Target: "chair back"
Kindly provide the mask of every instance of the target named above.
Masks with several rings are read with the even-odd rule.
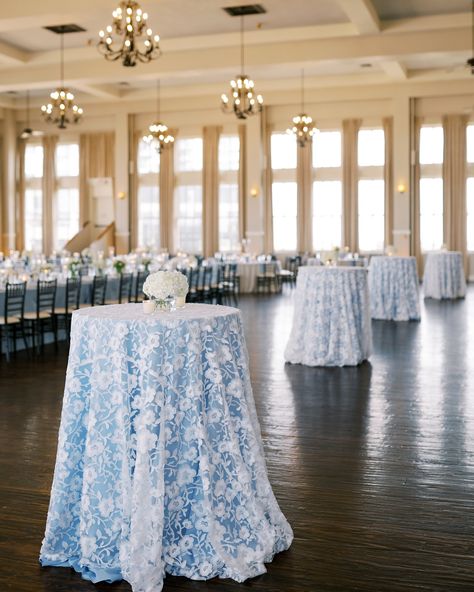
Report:
[[[146,279],[149,274],[147,271],[138,271],[137,273],[135,289],[135,303],[140,302],[143,297],[143,286]]]
[[[119,290],[118,299],[119,303],[126,302],[130,302],[132,297],[132,293],[133,273],[121,273],[119,281]]]
[[[226,283],[234,285],[236,280],[237,268],[237,263],[227,263],[219,265],[219,283],[226,282]]]
[[[37,316],[39,316],[41,312],[48,312],[54,314],[55,301],[57,288],[57,280],[55,279],[53,280],[38,280],[37,285]]]
[[[24,314],[24,304],[25,300],[27,283],[25,281],[20,283],[7,283],[5,287],[4,312],[5,322],[8,323],[8,317],[23,318]]]
[[[88,276],[89,274],[89,266],[87,265],[81,265],[79,268],[79,275],[82,276]]]
[[[81,283],[81,277],[75,277],[73,278],[67,278],[66,281],[65,306],[66,315],[71,311],[79,308],[80,301]]]
[[[105,305],[105,301],[107,282],[107,276],[100,276],[96,275],[93,279],[91,291],[91,306]]]
[[[259,266],[259,271],[260,275],[269,276],[271,276],[275,274],[275,263],[260,263]]]

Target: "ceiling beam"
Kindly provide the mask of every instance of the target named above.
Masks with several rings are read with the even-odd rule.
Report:
[[[121,98],[122,94],[120,90],[114,86],[110,85],[93,84],[83,83],[75,83],[75,89],[79,90],[87,94],[100,98],[111,100],[116,100]]]
[[[407,68],[398,60],[389,60],[380,62],[380,66],[389,77],[395,80],[407,80],[408,76]]]
[[[28,53],[10,45],[6,43],[0,41],[0,63],[8,65],[16,65],[28,62]]]
[[[362,35],[369,34],[378,34],[381,30],[381,25],[380,20],[371,0],[337,0],[341,7],[355,27],[358,33]]]
[[[3,2],[2,6],[0,22],[0,32],[16,31],[53,25],[68,23],[84,18],[84,14],[95,12],[100,4],[104,4],[103,0],[83,0],[79,3],[73,2],[58,2],[58,0],[20,0],[22,1]],[[114,2],[110,4],[112,12]]]

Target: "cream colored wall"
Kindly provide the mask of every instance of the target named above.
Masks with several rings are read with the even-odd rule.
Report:
[[[409,80],[396,84],[373,84],[334,88],[317,88],[313,83],[306,93],[306,109],[318,126],[329,128],[340,125],[341,119],[355,117],[363,119],[363,125],[380,124],[383,116],[394,116],[394,243],[400,253],[408,253],[410,241],[410,204],[412,196],[409,190],[410,164],[410,99],[415,98],[416,114],[432,120],[440,120],[444,113],[472,113],[474,102],[471,80],[454,81],[450,84],[431,82],[411,84]],[[120,250],[128,250],[130,225],[129,204],[129,128],[145,129],[154,118],[154,101],[129,102],[121,100],[107,104],[88,104],[83,122],[67,131],[63,135],[76,135],[80,132],[114,130],[116,134],[116,166],[115,193],[125,193],[125,199],[116,199],[116,223]],[[204,125],[223,125],[226,132],[237,131],[238,121],[231,115],[222,114],[218,96],[163,97],[161,118],[171,127],[179,129],[179,135],[199,133]],[[262,185],[262,171],[263,167],[259,117],[247,119],[247,215],[246,226],[254,250],[263,250],[264,212]],[[3,168],[10,172],[3,176],[1,218],[4,249],[14,242],[14,215],[12,197],[14,193],[11,176],[11,159],[14,148],[12,124],[18,133],[24,125],[25,114],[21,111],[13,112],[3,108],[0,112],[3,142]],[[299,111],[298,89],[287,87],[280,92],[272,91],[264,96],[268,109],[268,122],[277,129],[285,130],[293,114]],[[33,126],[46,130],[50,129],[38,119],[32,121]],[[408,191],[400,194],[396,190],[399,183],[406,184]],[[258,197],[251,197],[251,188],[257,189]]]

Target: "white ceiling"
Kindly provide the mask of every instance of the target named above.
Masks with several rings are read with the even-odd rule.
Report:
[[[3,4],[0,14],[0,105],[21,107],[25,90],[30,89],[33,100],[39,100],[56,85],[59,71],[59,36],[44,29],[45,25],[78,23],[87,31],[65,35],[66,82],[84,102],[120,101],[125,99],[153,97],[156,79],[160,78],[168,96],[185,92],[203,94],[218,85],[225,89],[229,79],[239,73],[239,18],[231,18],[221,7],[256,2],[253,0],[142,0],[142,8],[149,13],[149,24],[162,38],[163,57],[150,64],[128,69],[105,61],[95,48],[99,31],[112,21],[111,13],[119,0],[82,0],[79,4],[68,0],[18,0]],[[297,89],[300,72],[304,68],[308,88],[362,84],[369,79],[381,83],[437,80],[468,79],[469,75],[463,64],[471,54],[470,0],[261,0],[268,13],[245,17],[246,41],[246,73],[266,89]]]
[[[467,12],[471,10],[471,0],[372,0],[374,6],[379,16],[383,20],[399,19],[436,15],[451,14]]]
[[[233,6],[248,2],[237,0],[162,0],[158,2],[140,2],[143,10],[149,12],[148,24],[163,40],[189,36],[197,36],[236,32],[240,30],[240,17],[231,17],[223,10],[223,6]],[[264,0],[262,4],[269,12],[245,17],[245,30],[250,31],[261,27],[266,30],[311,25],[323,25],[348,22],[347,16],[334,0],[291,0],[291,10],[289,10],[289,0]],[[65,47],[70,48],[84,47],[97,41],[99,31],[112,22],[112,11],[118,3],[114,0],[99,0],[97,8],[92,14],[85,11],[74,23],[84,28],[87,32],[73,33],[65,35]],[[59,48],[59,36],[40,27],[0,33],[0,40],[21,49],[32,52],[53,50]],[[67,24],[58,21],[54,24]]]

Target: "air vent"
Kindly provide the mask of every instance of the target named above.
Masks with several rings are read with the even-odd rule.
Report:
[[[243,16],[261,14],[266,13],[265,8],[260,4],[248,4],[250,5],[245,5],[229,7],[224,7],[223,10],[227,12],[231,16],[235,17],[236,16]]]
[[[57,34],[64,34],[71,33],[84,32],[87,30],[82,27],[78,25],[74,24],[67,24],[63,25],[47,26],[43,28],[46,29]]]

